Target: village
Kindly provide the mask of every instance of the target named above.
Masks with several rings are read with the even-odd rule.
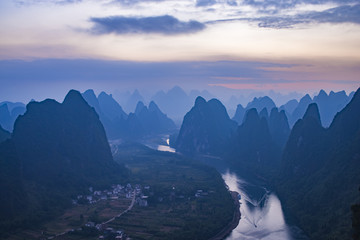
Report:
[[[80,227],[65,231],[56,235],[44,237],[40,239],[71,239],[72,237],[83,236],[89,237],[92,239],[103,239],[114,240],[112,239],[130,240],[130,238],[123,229],[116,229],[109,226],[111,222],[119,218],[124,214],[132,209],[136,205],[140,207],[149,207],[149,195],[154,194],[150,190],[150,186],[142,186],[139,184],[131,184],[129,183],[125,185],[117,184],[112,185],[110,189],[100,190],[96,190],[92,187],[89,187],[89,194],[85,195],[77,195],[75,199],[72,199],[72,203],[74,207],[79,206],[94,205],[104,201],[113,201],[125,199],[129,199],[131,202],[127,209],[113,217],[102,222],[98,222],[93,220],[88,219],[88,221]],[[208,196],[209,193],[214,193],[211,191],[209,192],[198,189],[192,196],[183,196],[185,195],[176,196],[175,191],[175,185],[170,190],[169,196],[158,197],[157,201],[161,202],[166,199],[182,199],[200,198]],[[143,193],[149,194],[147,196]]]
[[[136,205],[143,207],[148,207],[148,196],[143,195],[143,190],[149,190],[150,186],[143,187],[138,184],[131,184],[129,183],[124,186],[120,184],[113,184],[110,189],[100,190],[96,190],[92,187],[89,187],[89,195],[77,195],[75,199],[72,199],[72,203],[74,207],[79,206],[94,205],[102,202],[129,199],[130,203],[127,209],[113,217],[102,222],[92,221],[87,221],[83,226],[65,231],[55,235],[45,237],[45,233],[40,239],[72,239],[72,237],[77,238],[78,236],[87,237],[90,239],[105,239],[109,240],[118,239],[130,239],[122,229],[115,229],[107,226],[113,221],[132,209]]]
[[[98,239],[129,239],[126,234],[122,229],[114,229],[106,225],[112,222],[123,214],[132,209],[135,204],[141,207],[148,207],[148,196],[143,195],[143,190],[149,190],[150,186],[143,187],[139,184],[132,185],[129,183],[124,186],[120,184],[111,185],[111,189],[103,190],[94,190],[93,187],[89,187],[90,195],[79,195],[74,199],[72,201],[73,205],[82,204],[95,204],[99,202],[99,201],[116,200],[123,198],[132,199],[130,206],[126,210],[114,217],[104,222],[100,223],[89,221],[81,228],[75,229],[77,230],[72,229],[69,233],[75,234],[83,231],[86,234],[91,233],[99,235]]]
[[[109,200],[116,200],[120,198],[132,199],[135,195],[136,199],[136,203],[140,206],[146,207],[148,204],[147,200],[148,196],[143,195],[142,190],[144,189],[149,190],[151,186],[145,186],[143,189],[142,186],[138,184],[132,186],[129,182],[125,187],[119,184],[113,185],[112,184],[111,189],[101,191],[99,190],[94,190],[93,187],[89,187],[90,195],[78,195],[77,198],[72,200],[73,205],[80,204],[94,204],[100,201]]]

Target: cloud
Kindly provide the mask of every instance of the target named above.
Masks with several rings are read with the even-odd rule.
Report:
[[[83,1],[84,0],[16,0],[15,2],[20,5],[29,5],[42,4],[46,3],[57,4],[61,5],[70,4],[79,3]]]
[[[144,2],[163,2],[167,0],[114,0],[113,3],[118,3],[122,5],[125,5],[130,6],[138,4]]]
[[[279,29],[286,28],[292,28],[298,24],[321,23],[349,23],[360,24],[360,3],[355,5],[344,5],[322,11],[312,11],[301,13],[295,15],[291,15],[269,14],[268,16],[260,17],[248,18],[250,17],[243,18],[217,19],[219,20],[205,22],[208,24],[212,24],[220,22],[241,21],[258,22],[258,27]]]
[[[141,33],[149,34],[153,33],[158,34],[170,35],[185,34],[193,33],[201,31],[205,29],[205,25],[197,21],[189,21],[187,22],[181,21],[174,17],[167,15],[162,16],[137,18],[117,16],[101,18],[92,18],[89,20],[95,24],[90,31],[94,34],[99,34],[97,35],[114,33],[119,35],[124,34],[143,34]]]
[[[237,1],[235,0],[227,0],[223,1],[215,0],[196,0],[196,7],[203,7],[212,6],[219,3],[221,4],[225,4],[224,3],[231,6],[238,6]]]
[[[311,12],[300,14],[294,16],[272,17],[267,17],[256,19],[254,19],[260,21],[259,25],[260,27],[275,28],[290,28],[297,24],[304,23],[351,23],[360,24],[360,4],[351,6],[347,5],[341,6],[333,8],[320,12],[313,11]]]
[[[270,9],[268,8],[275,9],[286,9],[295,7],[296,5],[305,4],[309,4],[318,5],[331,3],[342,4],[354,4],[358,2],[358,0],[289,0],[266,1],[250,0],[244,0],[242,4],[244,5],[248,5],[256,7],[260,9]]]
[[[259,27],[266,28],[272,28],[279,29],[288,28],[292,28],[294,25],[302,23],[309,22],[308,20],[293,18],[295,17],[262,17],[264,18],[254,19],[252,20],[256,21],[260,21],[258,25]]]
[[[235,1],[237,0],[227,0],[226,3],[231,6],[238,6],[237,2]]]
[[[360,4],[357,4],[352,6],[348,5],[338,7],[334,8],[321,12],[315,12],[309,13],[306,17],[312,20],[319,22],[341,23],[347,22],[360,24]]]
[[[210,6],[215,5],[217,3],[216,0],[196,0],[196,5],[197,7]]]

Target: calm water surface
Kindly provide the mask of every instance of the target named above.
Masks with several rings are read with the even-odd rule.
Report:
[[[235,191],[239,193],[241,198],[240,203],[241,218],[238,225],[226,239],[227,240],[308,240],[308,237],[296,226],[286,223],[280,200],[275,193],[271,191],[270,187],[263,182],[258,180],[244,172],[243,173],[230,171],[229,169],[222,160],[215,158],[205,158],[201,161],[216,168],[222,176],[225,182],[231,191]],[[150,146],[158,150],[163,151],[175,152],[176,150],[169,147],[168,139],[165,138],[165,144],[154,146]]]
[[[165,142],[167,144],[163,145],[158,145],[157,150],[161,151],[165,151],[174,153],[177,151],[173,148],[172,148],[169,146],[170,142],[168,138],[167,138]]]
[[[234,173],[226,172],[221,175],[231,191],[237,191],[241,195],[240,203],[241,219],[238,226],[233,231],[227,240],[244,239],[244,240],[263,239],[275,240],[282,239],[293,239],[290,234],[288,226],[286,225],[280,201],[275,194],[269,192],[266,188],[252,184],[240,178]]]

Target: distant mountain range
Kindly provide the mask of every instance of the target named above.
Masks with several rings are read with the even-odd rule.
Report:
[[[208,102],[201,98],[197,99],[194,106],[185,116],[176,144],[176,150],[187,155],[208,154],[219,156],[231,164],[234,168],[247,170],[268,179],[278,190],[281,198],[284,202],[288,212],[294,215],[297,223],[314,239],[348,239],[351,235],[351,215],[350,206],[355,203],[359,198],[357,191],[360,184],[360,88],[356,93],[346,97],[345,92],[331,93],[327,95],[323,90],[312,99],[307,95],[298,102],[290,101],[278,110],[273,102],[268,97],[255,99],[245,108],[239,105],[234,119],[240,122],[237,128],[230,121],[224,106],[217,100],[212,100]],[[295,122],[291,131],[287,115]]]
[[[96,112],[88,105],[79,92],[72,90],[67,94],[63,103],[59,103],[54,100],[48,99],[42,102],[32,102],[28,104],[26,112],[16,120],[14,130],[11,139],[0,144],[0,185],[2,193],[0,197],[0,230],[7,232],[9,226],[20,225],[24,227],[34,224],[38,221],[42,221],[56,214],[71,203],[71,196],[87,191],[89,186],[101,188],[122,180],[126,176],[127,172],[124,167],[114,162],[111,153],[104,129]]]
[[[188,94],[181,88],[177,86],[171,89],[167,92],[161,91],[157,92],[152,98],[152,100],[158,103],[160,108],[164,110],[169,116],[177,122],[182,122],[184,115],[188,112],[196,98],[199,96],[201,96],[206,99],[210,99],[214,97],[213,95],[206,91],[202,91],[202,92],[194,90]]]
[[[317,96],[312,99],[309,95],[305,95],[300,101],[293,111],[289,106],[290,104],[287,105],[288,107],[284,109],[288,115],[290,125],[293,126],[296,122],[299,119],[303,116],[309,104],[316,103],[318,106],[321,120],[324,127],[329,127],[335,116],[337,112],[341,111],[350,101],[352,99],[353,93],[348,96],[346,95],[345,91],[338,92],[336,93],[331,91],[328,96],[325,91],[321,90]]]
[[[155,103],[154,101],[150,101],[148,108],[142,103],[144,102],[138,102],[138,103],[135,110],[135,115],[138,119],[140,123],[148,134],[155,134],[173,130],[177,129],[173,121],[164,114]]]
[[[133,112],[127,114],[113,96],[102,91],[97,97],[92,89],[81,94],[75,90],[69,91],[62,104],[50,99],[40,102],[31,102],[25,107],[20,103],[4,102],[0,104],[0,188],[2,192],[0,196],[0,229],[4,232],[12,230],[8,226],[21,225],[26,226],[52,216],[69,204],[69,198],[73,195],[86,190],[88,186],[101,187],[113,182],[120,181],[127,173],[124,167],[114,162],[111,155],[108,139],[138,140],[146,136],[151,136],[164,133],[168,134],[176,131],[176,126],[172,120],[159,109],[164,109],[166,113],[180,119],[186,111],[180,130],[172,139],[173,145],[178,152],[187,155],[210,155],[222,158],[236,169],[243,169],[269,180],[279,194],[286,210],[298,225],[313,239],[350,239],[351,212],[350,207],[359,199],[358,190],[360,183],[360,89],[348,96],[343,92],[330,92],[320,91],[318,95],[312,98],[307,94],[299,100],[291,100],[278,108],[270,97],[255,98],[244,107],[239,104],[232,120],[224,105],[208,93],[194,91],[187,95],[179,86],[168,91],[157,93],[147,107],[144,103],[143,98],[137,90],[128,96],[128,107],[131,106]],[[208,97],[195,97],[202,94]]]
[[[285,104],[279,107],[280,110],[284,110],[288,119],[291,129],[297,121],[302,118],[309,104],[313,103],[317,103],[319,110],[322,123],[324,127],[329,127],[335,116],[337,112],[341,111],[347,104],[351,99],[354,93],[349,94],[349,96],[346,95],[345,91],[335,92],[331,91],[328,96],[325,91],[321,90],[317,96],[312,99],[308,94],[301,98],[299,102],[294,99],[289,101]],[[237,107],[233,120],[237,121],[240,125],[242,122],[246,111],[252,108],[256,108],[258,112],[261,112],[265,107],[269,113],[272,108],[276,107],[274,101],[270,98],[265,96],[265,97],[254,98],[245,108],[239,104]]]
[[[341,110],[350,101],[351,93],[348,97],[344,91],[336,93],[332,92],[328,95],[324,91],[320,91],[320,93],[312,99],[309,95],[305,95],[299,102],[293,99],[278,109],[270,97],[259,97],[248,103],[245,108],[239,104],[232,120],[236,121],[240,125],[237,132],[234,131],[230,134],[226,131],[227,138],[223,138],[223,141],[236,141],[243,137],[248,138],[251,133],[259,138],[253,139],[253,144],[258,143],[266,140],[266,136],[270,136],[269,141],[280,150],[283,149],[290,133],[290,127],[303,117],[307,108],[315,102],[319,111],[319,122],[321,127],[323,125],[328,126],[337,112]],[[206,128],[206,126],[211,126],[206,131],[211,133],[213,127],[209,122],[213,121],[212,116],[205,117],[201,116],[195,117],[194,110],[200,108],[196,103],[194,107],[185,117],[181,128],[178,140],[177,147],[178,151],[197,153],[195,152],[203,153],[204,146],[200,147],[206,141],[210,141],[211,136],[207,136],[200,144],[198,137],[208,134],[200,133],[200,129]],[[226,125],[227,118],[223,112],[226,112],[225,108],[212,115],[224,116],[220,121],[222,125]],[[249,139],[240,140],[245,144],[237,144],[241,146],[249,146]],[[239,151],[239,155],[244,156],[244,154],[240,154],[242,147],[233,147]],[[195,122],[205,126],[194,127]],[[183,142],[193,147],[188,146],[186,151]],[[244,151],[249,154],[248,147],[244,147]],[[257,155],[261,154],[261,151],[254,149]],[[271,156],[272,154],[263,152],[264,156]],[[251,114],[251,120],[247,120],[248,114]],[[231,134],[238,137],[228,138]],[[215,108],[206,111],[217,111]],[[193,122],[191,125],[189,118]],[[193,128],[194,131],[188,130]],[[261,138],[261,134],[265,134]],[[279,156],[282,154],[274,154]],[[255,134],[257,131],[259,134]]]
[[[262,164],[269,161],[263,159],[274,159],[276,155],[278,164],[280,159],[280,154],[277,154],[284,146],[290,133],[290,129],[286,115],[284,110],[279,112],[270,98],[261,98],[254,101],[249,107],[258,105],[258,109],[262,109],[259,114],[256,108],[242,109],[244,117],[243,123],[239,125],[230,119],[225,108],[219,100],[213,99],[207,102],[202,97],[198,97],[193,108],[185,115],[184,120],[177,138],[175,148],[180,152],[192,155],[197,154],[214,154],[220,156],[224,154],[229,154],[245,161],[256,161]],[[267,107],[270,109],[270,115],[268,114]],[[240,104],[237,108],[241,108]]]
[[[284,151],[282,161],[282,177],[278,182],[280,196],[284,199],[285,205],[303,229],[314,239],[349,239],[351,235],[351,217],[350,206],[359,199],[358,189],[360,184],[360,88],[346,107],[337,114],[328,129],[322,128],[320,118],[320,109],[315,102],[310,104],[302,120],[298,121],[292,130]],[[324,93],[319,96],[326,98]],[[328,105],[322,102],[323,106]]]
[[[173,121],[164,114],[154,102],[150,102],[149,107],[147,107],[140,101],[136,104],[135,112],[128,115],[124,112],[122,108],[111,95],[106,94],[105,92],[101,92],[97,98],[93,90],[87,90],[82,94],[84,98],[95,110],[98,114],[101,121],[104,125],[108,138],[113,139],[118,139],[118,138],[134,140],[151,134],[159,134],[173,131],[176,127]]]
[[[0,124],[2,128],[10,132],[14,131],[13,130],[14,123],[17,117],[22,114],[26,111],[25,106],[23,103],[15,102],[17,103],[9,102],[1,102],[0,105]]]

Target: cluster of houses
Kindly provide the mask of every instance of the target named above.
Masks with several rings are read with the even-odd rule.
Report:
[[[115,240],[129,240],[130,238],[126,235],[124,231],[119,229],[115,229],[110,227],[106,227],[106,225],[104,224],[96,224],[93,222],[88,222],[83,227],[76,229],[71,229],[70,231],[66,232],[67,234],[85,236],[89,237],[90,236],[98,236],[98,239]],[[56,236],[52,236],[47,238],[42,238],[40,239],[46,240],[55,239],[60,236],[62,236],[66,233],[63,233]],[[63,239],[65,238],[60,238]]]
[[[119,184],[113,185],[112,184],[111,189],[100,191],[95,191],[91,186],[89,189],[90,195],[78,195],[74,201],[73,199],[73,204],[93,204],[99,201],[104,200],[113,200],[123,198],[133,199],[134,203],[142,207],[148,207],[148,196],[144,195],[143,192],[149,192],[151,186],[146,186],[142,188],[140,184],[131,185],[129,182],[127,185],[123,186]],[[87,232],[89,231],[97,235],[99,239],[108,239],[112,240],[121,239],[129,239],[122,229],[114,229],[108,226],[109,221],[102,223],[88,222],[82,227],[75,230],[74,228],[68,232],[77,233]],[[187,198],[189,200],[194,197],[186,197],[183,195],[176,196],[175,191],[175,186],[173,186],[168,197],[170,201],[177,199],[175,198],[183,199]],[[214,193],[214,191],[208,191],[197,189],[194,195],[195,198],[200,198],[208,196],[210,194]],[[159,196],[158,201],[162,202],[164,198]],[[55,237],[51,237],[46,239],[51,239]]]
[[[98,237],[99,240],[102,239],[109,239],[122,240],[129,239],[123,231],[119,230],[115,230],[111,228],[107,228],[102,232],[103,234]]]
[[[201,190],[197,190],[195,194],[195,197],[198,198],[206,196],[210,195],[209,194],[208,192]]]
[[[137,197],[135,202],[140,206],[148,206],[147,197],[142,194],[142,189],[140,185],[136,183],[133,187],[129,182],[125,187],[119,184],[113,185],[112,184],[111,189],[101,191],[99,190],[94,191],[93,187],[89,188],[90,195],[78,195],[75,199],[71,200],[74,205],[79,204],[94,204],[102,200],[115,200],[124,197],[129,199],[134,197],[134,192]],[[149,189],[149,186],[145,186],[144,189]]]
[[[115,200],[124,197],[129,199],[133,198],[135,192],[136,200],[136,204],[142,207],[148,207],[148,196],[145,196],[142,192],[142,190],[149,190],[151,186],[145,186],[143,189],[140,184],[131,185],[129,182],[127,185],[123,186],[119,184],[112,185],[111,189],[100,191],[94,191],[92,187],[89,188],[91,195],[78,195],[77,198],[72,200],[73,204],[93,204],[99,201],[104,200]],[[209,192],[200,189],[195,192],[194,197],[199,198],[204,197],[209,195]],[[175,198],[175,192],[171,192],[171,197]],[[160,202],[163,200],[163,196],[158,199]],[[186,198],[182,195],[177,198]],[[175,188],[173,186],[173,191]]]
[[[110,189],[99,191],[101,190],[94,190],[92,186],[89,189],[90,195],[79,195],[74,199],[72,201],[74,205],[81,204],[94,204],[100,201],[105,200],[114,200],[122,198],[126,198],[130,199],[134,198],[136,204],[140,206],[144,207],[148,206],[147,197],[143,195],[141,185],[138,184],[132,185],[129,183],[124,186],[119,184],[112,185]],[[67,233],[81,234],[85,232],[91,232],[99,236],[98,239],[128,239],[126,235],[123,230],[115,229],[108,227],[106,223],[87,222],[83,227],[76,229],[72,229]],[[144,189],[149,190],[151,186],[145,186]]]
[[[85,226],[85,228],[94,229],[95,229],[99,232],[99,236],[98,239],[116,240],[118,239],[122,240],[129,239],[123,230],[119,229],[115,229],[110,227],[106,227],[106,225],[102,224],[96,224],[93,222],[88,222]]]
[[[81,204],[94,204],[99,201],[106,200],[115,200],[121,198],[126,198],[130,199],[135,198],[135,203],[142,207],[148,207],[148,196],[146,196],[142,193],[142,188],[140,184],[131,185],[129,182],[127,185],[123,186],[119,184],[113,185],[112,184],[111,189],[100,191],[94,191],[93,187],[89,188],[90,195],[79,195],[72,201],[74,205]],[[75,228],[69,232],[81,232],[89,230],[92,231],[96,231],[100,237],[97,239],[128,239],[126,235],[123,230],[118,230],[108,227],[107,228],[107,224],[103,223],[87,222],[84,227],[75,230]],[[143,189],[148,190],[150,189],[150,186],[145,186]]]

